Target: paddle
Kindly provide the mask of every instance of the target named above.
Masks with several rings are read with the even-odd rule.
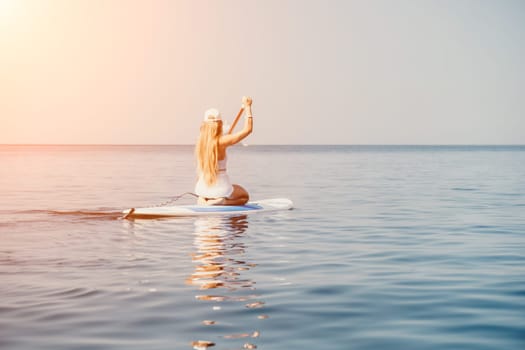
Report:
[[[126,219],[130,216],[135,212],[135,208],[131,208],[130,211],[121,219]]]
[[[233,131],[236,125],[244,110],[244,107],[241,107],[241,108],[233,122],[228,132],[228,134],[231,134]]]

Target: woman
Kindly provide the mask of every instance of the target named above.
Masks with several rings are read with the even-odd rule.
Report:
[[[210,109],[205,112],[204,120],[201,125],[199,138],[197,142],[195,151],[198,164],[198,181],[195,187],[195,193],[199,196],[198,200],[198,204],[203,205],[244,205],[249,199],[249,194],[244,188],[236,184],[232,185],[228,176],[226,167],[227,159],[226,151],[227,147],[236,144],[245,138],[252,132],[253,126],[253,120],[251,108],[252,100],[248,97],[243,97],[242,101],[244,110],[246,115],[244,127],[240,132],[223,135],[223,123],[219,112],[215,109]]]

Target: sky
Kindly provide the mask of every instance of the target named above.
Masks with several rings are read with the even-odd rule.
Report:
[[[204,112],[209,107],[218,108],[226,121],[231,121],[239,109],[243,94],[253,97],[254,131],[245,142],[249,144],[525,144],[525,2],[520,0],[384,0],[187,0],[0,0],[0,144],[194,144]]]

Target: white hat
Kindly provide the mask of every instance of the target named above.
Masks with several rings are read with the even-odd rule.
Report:
[[[217,109],[213,108],[206,110],[206,112],[204,114],[204,121],[207,122],[209,121],[210,122],[222,120],[220,113]]]

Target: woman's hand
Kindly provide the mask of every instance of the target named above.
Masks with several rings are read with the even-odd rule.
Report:
[[[251,108],[252,100],[250,97],[244,96],[243,96],[242,100],[243,108],[249,107],[250,106]]]

